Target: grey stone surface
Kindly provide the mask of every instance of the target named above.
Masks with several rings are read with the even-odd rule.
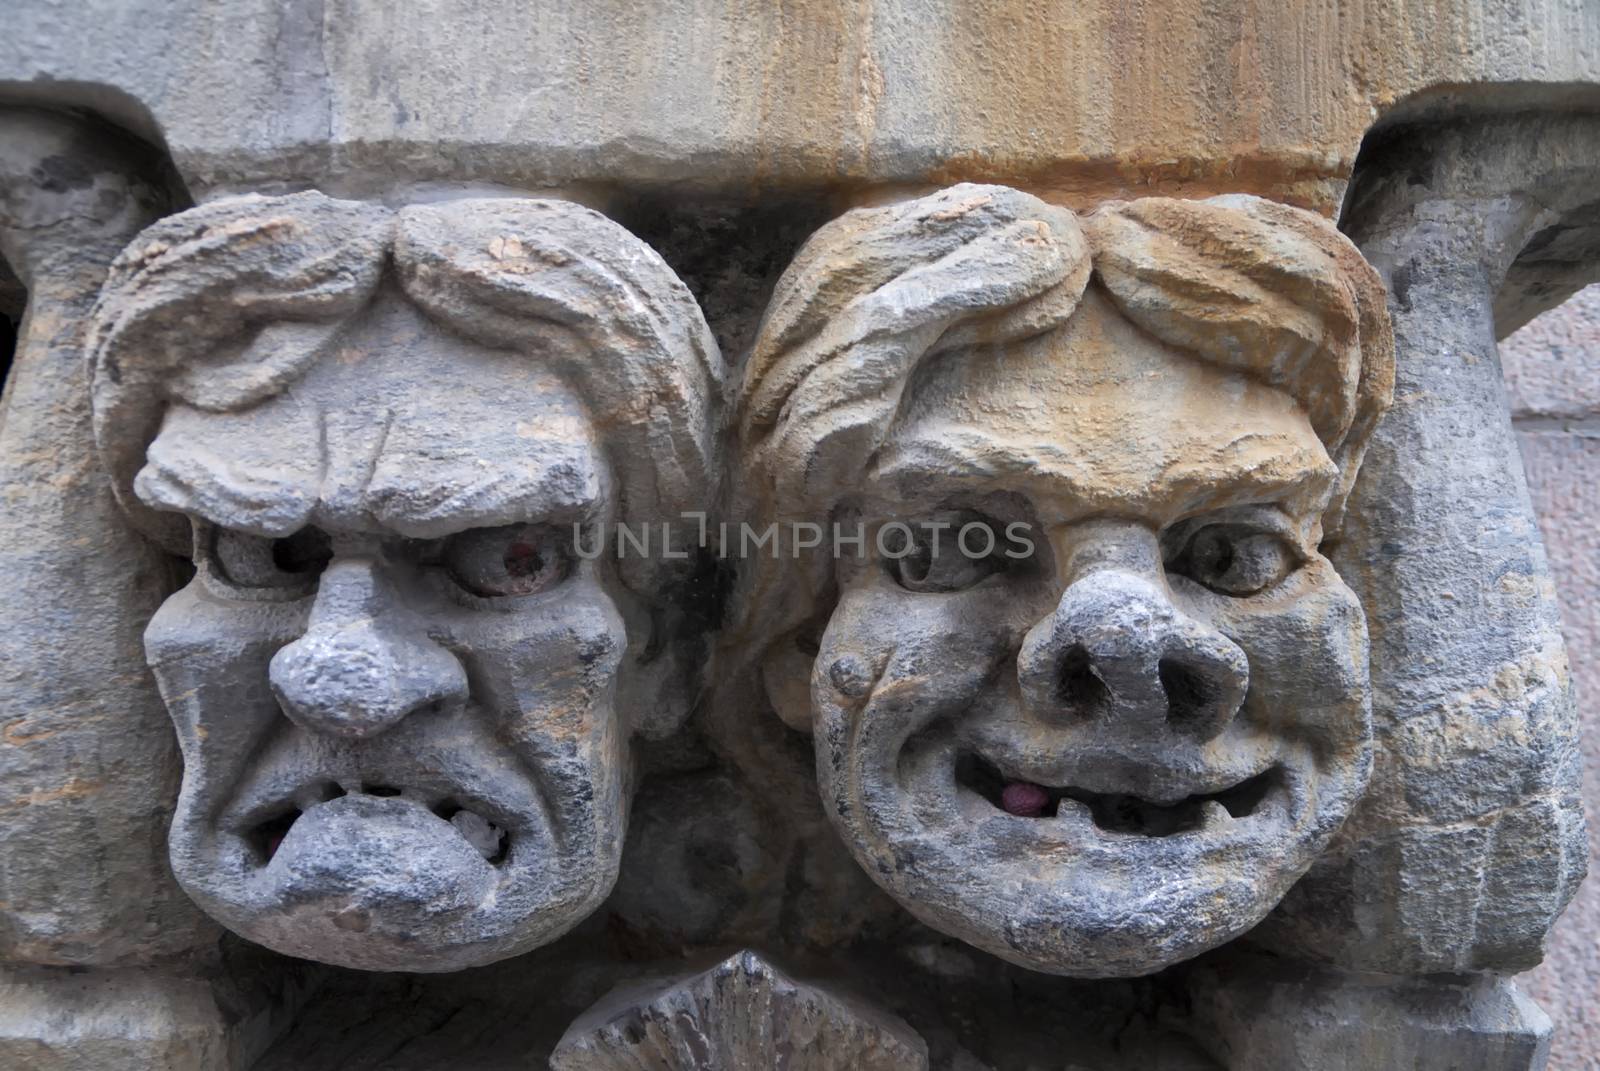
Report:
[[[557,937],[595,909],[614,884],[627,822],[631,736],[667,733],[688,714],[699,635],[679,622],[675,584],[693,563],[579,554],[580,546],[614,540],[616,523],[638,526],[714,505],[721,359],[695,303],[664,263],[619,226],[585,207],[554,200],[461,201],[398,211],[307,195],[227,199],[171,217],[143,232],[115,264],[96,311],[91,349],[97,445],[122,501],[152,537],[193,549],[196,576],[151,618],[144,647],[184,748],[184,781],[171,833],[172,869],[195,901],[236,932],[284,953],[367,969],[452,970],[512,955]]]
[[[1257,936],[1277,948],[1359,969],[1397,973],[1473,970],[1517,971],[1538,963],[1549,928],[1584,876],[1587,852],[1579,787],[1577,730],[1553,587],[1516,449],[1495,348],[1494,302],[1505,272],[1532,236],[1560,226],[1590,197],[1600,129],[1592,120],[1479,122],[1393,132],[1369,150],[1367,180],[1355,183],[1344,223],[1388,281],[1396,338],[1396,403],[1377,433],[1332,558],[1363,601],[1372,637],[1373,710],[1380,755],[1371,786],[1330,851]]]
[[[125,524],[93,456],[83,345],[90,313],[111,260],[134,233],[171,207],[158,155],[106,126],[63,115],[7,108],[0,115],[0,255],[30,291],[27,312],[0,411],[0,762],[0,961],[108,965],[147,962],[203,949],[217,934],[174,884],[164,863],[165,830],[178,772],[178,753],[159,699],[143,667],[139,637],[150,614],[173,586],[172,563]]]
[[[71,971],[14,965],[0,968],[0,1066],[9,1071],[247,1071],[303,1001],[310,984],[300,971],[278,967],[263,979],[259,964],[251,964],[235,976],[178,974],[149,969],[101,968]]]
[[[1513,422],[1525,427],[1542,418],[1582,420],[1600,413],[1600,284],[1578,291],[1556,309],[1540,316],[1501,342],[1500,348]],[[1541,422],[1539,430],[1560,430]],[[1575,658],[1574,673],[1581,671]],[[1563,597],[1570,590],[1563,584]]]
[[[1399,978],[1344,973],[1278,960],[1223,956],[1196,969],[1189,978],[1196,1022],[1217,1059],[1228,1068],[1293,1068],[1299,1071],[1365,1071],[1382,1067],[1415,1071],[1539,1071],[1547,1065],[1551,1028],[1549,1017],[1509,981],[1490,976]]]
[[[755,953],[745,950],[702,972],[663,984],[638,984],[609,994],[572,1024],[550,1058],[551,1071],[719,1071],[724,1068],[767,1067],[814,1071],[849,1068],[861,1071],[924,1071],[928,1067],[927,1044],[904,1022],[855,998],[831,992],[825,987],[793,979]]]
[[[1304,1],[1275,5],[1185,0],[1130,11],[1121,0],[930,6],[926,0],[810,0],[790,6],[681,0],[461,4],[430,0],[405,7],[315,0],[178,0],[157,5],[108,0],[12,0],[0,44],[0,87],[10,95],[96,108],[167,144],[196,197],[309,185],[348,196],[491,183],[525,190],[576,183],[637,184],[729,191],[945,183],[966,178],[1052,187],[1076,203],[1147,193],[1274,192],[1331,213],[1373,116],[1411,101],[1447,108],[1458,100],[1562,103],[1600,80],[1600,12],[1583,0],[1387,0],[1347,12]]]

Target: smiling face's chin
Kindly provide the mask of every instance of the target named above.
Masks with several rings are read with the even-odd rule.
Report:
[[[1319,773],[1303,750],[1284,746],[1268,759],[1214,772],[1187,794],[1156,799],[1088,788],[1068,780],[1047,786],[1005,774],[1004,760],[990,760],[965,745],[955,727],[939,726],[919,734],[887,765],[864,753],[837,769],[822,761],[822,788],[837,823],[846,830],[859,860],[890,893],[922,920],[1014,963],[1041,971],[1089,978],[1147,974],[1231,940],[1261,920],[1313,860],[1341,821],[1355,785],[1334,783]],[[1006,789],[1022,784],[1045,791],[1029,800],[1006,799]],[[891,845],[889,867],[870,845]]]
[[[1026,603],[1001,585],[948,596],[914,596],[869,573],[846,584],[816,658],[811,689],[819,783],[831,820],[867,873],[918,919],[1004,959],[1035,970],[1083,978],[1145,975],[1228,942],[1262,921],[1324,849],[1365,787],[1371,756],[1364,634],[1357,603],[1324,563],[1312,563],[1266,611],[1218,621],[1249,657],[1250,688],[1237,715],[1213,739],[1095,724],[1064,712],[1032,710],[1018,678],[1016,618],[1027,617]],[[879,667],[864,688],[839,665]]]

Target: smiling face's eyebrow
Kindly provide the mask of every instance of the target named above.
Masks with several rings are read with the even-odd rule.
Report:
[[[1069,443],[1035,441],[1027,444],[976,427],[941,428],[936,436],[905,438],[884,449],[868,481],[881,494],[907,502],[931,502],[943,496],[1007,491],[1024,495],[1038,507],[1061,517],[1106,513],[1134,513],[1162,524],[1228,505],[1279,501],[1296,514],[1313,514],[1325,507],[1338,471],[1317,439],[1262,433],[1162,457],[1118,456],[1117,446],[1101,441],[1099,450],[1082,450]]]

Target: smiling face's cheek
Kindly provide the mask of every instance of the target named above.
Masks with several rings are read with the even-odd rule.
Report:
[[[1292,577],[1280,594],[1264,600],[1229,600],[1201,593],[1202,612],[1247,653],[1252,683],[1239,717],[1242,729],[1304,744],[1330,791],[1341,781],[1345,798],[1364,781],[1369,756],[1367,633],[1360,603],[1327,561],[1319,556]]]
[[[869,565],[856,571],[825,631],[814,667],[812,686],[819,774],[836,812],[854,814],[892,810],[901,805],[902,775],[900,765],[907,743],[928,726],[973,709],[1011,656],[1021,635],[1021,615],[993,590],[935,599],[899,590],[881,570]]]

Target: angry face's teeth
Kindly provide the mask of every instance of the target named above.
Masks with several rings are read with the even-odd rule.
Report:
[[[1199,829],[1203,831],[1210,831],[1220,829],[1233,822],[1234,818],[1224,805],[1219,800],[1212,799],[1204,801],[1201,805]]]

